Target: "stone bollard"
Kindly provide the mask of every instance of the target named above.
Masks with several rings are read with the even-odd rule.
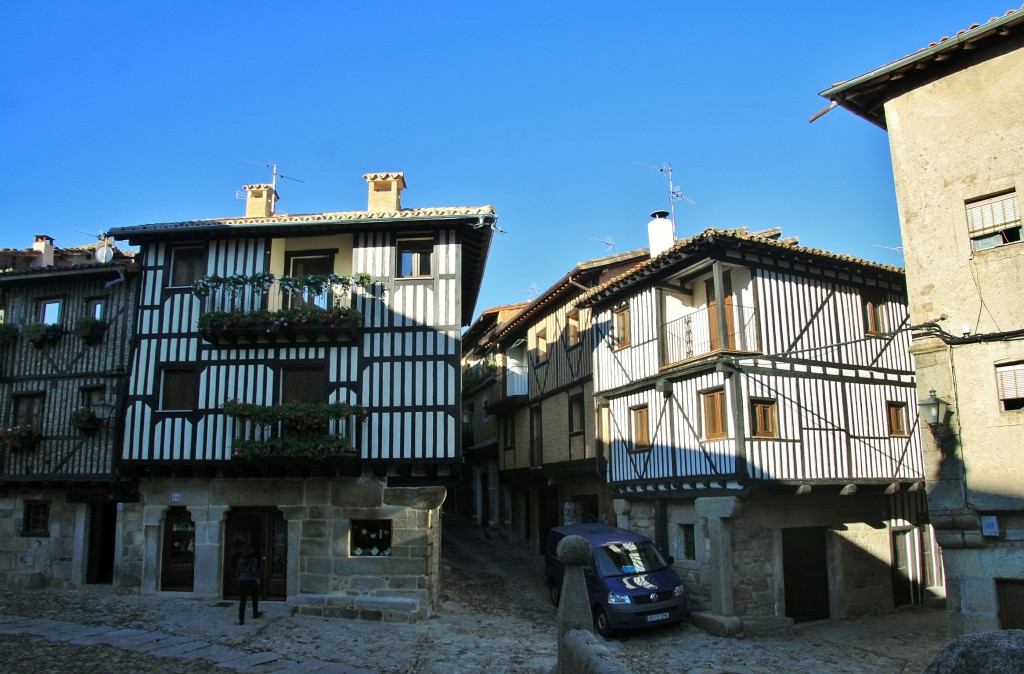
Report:
[[[584,630],[592,632],[592,618],[583,567],[592,562],[592,549],[590,543],[580,536],[571,535],[564,538],[559,542],[556,553],[564,565],[564,573],[557,617],[558,663],[554,671],[564,671],[564,664],[571,661],[571,655],[567,652],[565,635],[571,630]]]

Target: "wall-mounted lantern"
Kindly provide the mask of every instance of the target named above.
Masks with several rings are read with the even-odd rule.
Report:
[[[936,396],[936,391],[932,388],[929,393],[929,397],[923,400],[919,401],[919,411],[921,418],[929,427],[934,435],[939,436],[944,433],[947,428],[946,421],[950,403]]]

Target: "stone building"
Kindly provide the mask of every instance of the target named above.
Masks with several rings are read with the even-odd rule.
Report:
[[[1024,628],[1024,465],[1019,458],[1024,439],[1024,327],[1020,290],[1024,285],[1024,259],[1020,199],[1024,184],[1024,109],[1018,104],[1024,93],[1024,10],[1013,11],[956,33],[910,55],[825,90],[820,95],[888,131],[905,255],[918,385],[923,397],[948,404],[948,411],[923,435],[929,514],[943,552],[952,635],[1003,628]]]

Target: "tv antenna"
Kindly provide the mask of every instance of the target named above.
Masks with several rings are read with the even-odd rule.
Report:
[[[615,244],[611,236],[608,236],[604,239],[600,239],[593,237],[589,237],[590,240],[596,243],[602,244],[606,246],[606,252],[614,254],[615,252]]]
[[[901,247],[893,247],[877,244],[872,244],[873,246],[885,249],[902,254],[904,249]]]
[[[242,160],[248,163],[264,166],[272,169],[272,188],[276,190],[276,185],[279,178],[286,179],[301,183],[306,181],[278,173],[277,165],[276,162],[262,162],[250,160]]]
[[[527,301],[533,301],[539,293],[539,288],[537,283],[533,283],[524,291],[527,297]]]
[[[674,184],[673,179],[673,170],[671,164],[667,161],[659,166],[655,166],[637,162],[636,165],[655,170],[667,176],[669,185],[668,197],[669,196],[670,211],[674,230],[675,224],[675,201],[682,200],[689,204],[693,205],[695,202],[683,194],[681,187]]]

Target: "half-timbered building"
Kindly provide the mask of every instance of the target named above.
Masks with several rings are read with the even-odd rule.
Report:
[[[504,393],[487,408],[499,421],[499,462],[504,506],[512,536],[541,551],[549,528],[565,523],[606,520],[613,516],[611,496],[605,482],[605,456],[595,419],[593,393],[591,310],[577,306],[577,299],[587,291],[616,276],[646,256],[646,251],[633,251],[579,263],[564,276],[502,325],[491,340],[503,357]]]
[[[0,584],[30,586],[114,583],[118,556],[116,534],[119,521],[118,503],[134,500],[132,484],[118,480],[115,453],[120,444],[121,418],[114,412],[126,385],[137,275],[131,252],[119,251],[108,239],[80,247],[58,248],[51,237],[39,235],[30,249],[0,250],[0,406]]]
[[[588,293],[579,304],[593,312],[594,386],[599,418],[609,429],[607,476],[614,493],[619,525],[647,534],[673,556],[699,621],[716,632],[729,633],[759,625],[858,615],[923,600],[927,586],[942,585],[926,521],[920,441],[904,277],[899,269],[799,246],[776,230],[751,234],[744,230],[708,230],[678,242],[654,234],[672,223],[659,212],[651,224],[651,258]]]
[[[246,217],[124,227],[112,234],[140,246],[141,279],[137,340],[127,399],[122,465],[143,477],[134,527],[126,532],[142,565],[141,584],[143,592],[172,591],[225,598],[236,595],[235,561],[247,545],[260,556],[263,592],[270,599],[291,600],[305,613],[414,621],[429,615],[438,595],[440,508],[460,461],[460,329],[471,320],[496,217],[491,207],[402,209],[399,196],[406,186],[402,173],[368,174],[368,210],[291,216],[275,213],[277,195],[272,185],[249,185]]]

